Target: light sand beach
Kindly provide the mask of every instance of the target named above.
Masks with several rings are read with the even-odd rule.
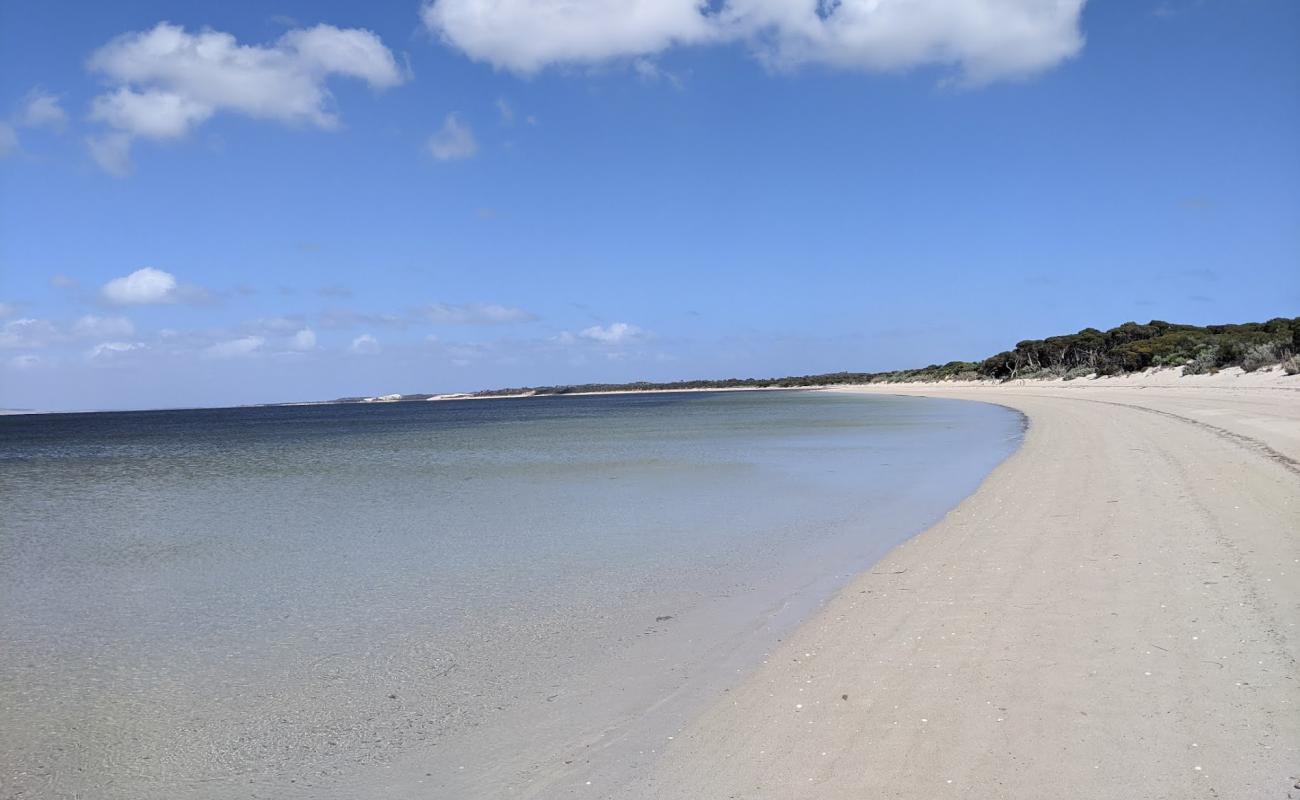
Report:
[[[931,395],[999,403],[1024,412],[1030,426],[1023,446],[939,524],[898,548],[837,595],[739,686],[723,694],[712,709],[675,737],[646,792],[660,798],[1279,798],[1300,796],[1300,676],[1297,661],[1300,614],[1300,380],[1273,374],[1174,378],[1169,373],[1113,379],[995,385],[894,385],[842,390]]]

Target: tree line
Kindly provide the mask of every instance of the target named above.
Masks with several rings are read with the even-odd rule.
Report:
[[[1184,374],[1200,374],[1237,366],[1249,371],[1281,363],[1289,374],[1300,374],[1300,317],[1277,318],[1261,323],[1197,326],[1153,320],[1145,324],[1128,322],[1105,331],[1089,327],[1075,333],[1019,342],[1011,349],[976,362],[956,361],[913,369],[882,372],[841,372],[773,378],[736,378],[666,382],[600,383],[552,386],[507,388],[477,392],[472,396],[485,397],[526,394],[557,395],[598,392],[748,388],[790,388],[833,385],[953,380],[1006,380],[1061,377],[1067,380],[1092,375],[1119,375],[1157,367],[1182,367]]]

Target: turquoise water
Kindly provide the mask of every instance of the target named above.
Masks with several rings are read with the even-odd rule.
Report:
[[[578,397],[0,418],[0,607],[0,796],[129,798],[578,796],[594,775],[606,787],[651,762],[655,747],[845,580],[942,515],[1019,443],[1020,417],[996,406],[933,399],[866,397],[802,391]]]

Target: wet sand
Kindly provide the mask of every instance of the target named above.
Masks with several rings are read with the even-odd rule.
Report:
[[[1203,380],[1160,377],[1015,385],[898,385],[844,390],[931,395],[999,403],[1022,411],[1031,423],[1024,446],[939,524],[899,547],[830,601],[739,686],[722,694],[712,709],[675,737],[644,793],[659,798],[1207,798],[1300,797],[1300,673],[1296,670],[1300,613],[1300,379],[1272,376],[1217,376]]]

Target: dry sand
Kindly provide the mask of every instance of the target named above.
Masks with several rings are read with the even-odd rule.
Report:
[[[1300,379],[1269,375],[1176,379],[1160,375],[1108,381],[1035,382],[1017,386],[885,386],[851,391],[938,395],[999,403],[1023,411],[1030,425],[1024,445],[941,523],[900,547],[836,596],[749,677],[673,740],[646,793],[657,798],[1300,798],[1300,675],[1297,671],[1300,602]]]

